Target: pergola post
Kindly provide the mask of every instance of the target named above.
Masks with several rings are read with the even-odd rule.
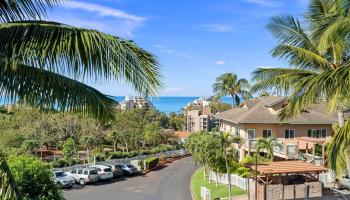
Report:
[[[325,143],[322,143],[322,166],[325,166]]]
[[[315,164],[315,149],[316,145],[317,144],[313,143],[313,147],[312,156],[313,163]]]
[[[305,155],[305,162],[307,162],[307,158],[308,150],[308,142],[306,142],[306,146]]]

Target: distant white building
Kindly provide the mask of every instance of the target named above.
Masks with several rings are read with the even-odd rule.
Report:
[[[187,104],[184,108],[185,110],[189,107],[191,106],[196,107],[205,107],[210,106],[211,101],[210,100],[210,99],[205,97],[201,97],[197,99],[196,99],[193,101]]]
[[[152,103],[148,100],[141,97],[130,96],[126,96],[124,100],[119,103],[119,105],[120,109],[125,110],[139,109],[143,108],[148,109],[154,109],[154,107]]]

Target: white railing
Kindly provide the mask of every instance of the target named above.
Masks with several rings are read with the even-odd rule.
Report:
[[[131,164],[129,163],[133,160],[142,160],[151,157],[158,157],[165,155],[169,157],[174,156],[184,156],[189,154],[185,149],[182,149],[178,150],[168,151],[164,152],[155,154],[145,155],[136,156],[131,158],[122,158],[118,159],[106,160],[107,161],[112,161],[116,163],[122,163]],[[58,169],[66,171],[70,171],[72,168],[77,167],[85,167],[89,165],[94,163],[89,163],[87,164],[80,164],[72,166],[60,168],[56,168]]]
[[[231,174],[231,185],[234,186],[238,187],[244,190],[248,190],[248,179],[246,178],[240,177],[239,175],[235,174]],[[217,177],[215,172],[210,172],[209,175],[209,179],[212,181],[218,181],[218,183],[225,184],[229,185],[228,176],[228,175],[224,173],[225,174],[217,174]]]
[[[298,152],[297,145],[291,144],[282,144],[281,142],[281,146],[275,146],[273,149],[275,153],[280,154],[284,156],[284,158],[291,159],[297,159],[298,157]]]
[[[248,139],[245,144],[246,148],[248,149],[255,150],[256,148],[257,139]]]
[[[321,166],[323,165],[323,161],[322,157],[315,155],[313,160],[313,156],[314,155],[310,154],[301,153],[300,155],[300,159],[306,162],[310,162],[314,164],[314,165]]]

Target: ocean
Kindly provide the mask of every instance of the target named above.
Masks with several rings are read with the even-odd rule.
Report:
[[[188,104],[196,99],[200,98],[201,97],[193,96],[182,96],[184,97],[176,96],[173,97],[169,96],[160,96],[162,97],[151,98],[149,99],[156,108],[159,111],[168,114],[172,112],[180,113],[182,108]],[[231,104],[232,101],[230,97],[223,97],[221,101]],[[122,96],[118,96],[114,98],[119,102],[122,101],[126,97]]]

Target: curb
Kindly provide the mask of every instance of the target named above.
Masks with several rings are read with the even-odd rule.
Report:
[[[192,174],[190,184],[190,188],[192,200],[195,200],[194,195],[194,193],[192,189],[192,179],[194,175],[197,171],[199,169],[195,169],[197,170]]]

